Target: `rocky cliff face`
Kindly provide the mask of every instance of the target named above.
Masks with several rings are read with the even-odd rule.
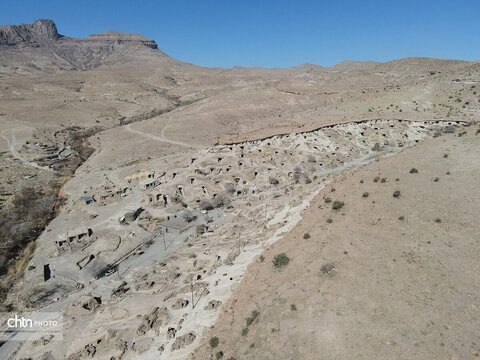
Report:
[[[31,24],[10,25],[0,26],[0,45],[6,46],[25,45],[29,45],[37,48],[43,41],[53,41],[57,40],[62,36],[58,34],[56,25],[52,20],[44,19],[40,19]]]
[[[152,40],[140,35],[110,31],[81,38],[70,38],[59,34],[56,25],[52,20],[40,19],[31,24],[25,24],[0,26],[0,72],[47,72],[88,70],[101,66],[112,66],[116,64],[125,64],[133,60],[148,56],[158,58],[168,58],[165,54],[158,50],[157,44]]]

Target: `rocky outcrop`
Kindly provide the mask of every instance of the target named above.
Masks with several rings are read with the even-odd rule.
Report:
[[[54,22],[47,19],[40,19],[31,24],[10,25],[0,26],[0,63],[2,70],[10,69],[14,71],[39,71],[46,72],[90,70],[102,66],[112,66],[118,64],[125,64],[145,57],[152,56],[156,59],[169,58],[159,50],[155,41],[140,35],[113,31],[109,31],[82,38],[72,38],[60,35]]]
[[[40,46],[45,41],[55,41],[62,37],[58,32],[55,24],[52,20],[44,19],[40,19],[31,24],[10,25],[0,26],[0,45],[8,46],[25,45],[36,47]]]

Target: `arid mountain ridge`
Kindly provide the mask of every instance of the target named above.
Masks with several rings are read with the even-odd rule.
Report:
[[[38,71],[49,72],[64,71],[87,70],[95,68],[101,65],[113,65],[121,56],[134,50],[155,50],[156,56],[165,56],[158,48],[154,41],[140,35],[110,31],[92,35],[84,38],[72,38],[59,34],[55,23],[48,19],[40,19],[31,24],[25,24],[0,26],[0,46],[2,65],[14,65],[10,60],[18,60],[17,66],[26,66]]]
[[[119,63],[124,64],[126,59],[140,56],[139,51],[144,57],[146,53],[157,60],[174,60],[158,49],[155,41],[141,35],[114,31],[108,31],[88,36],[84,38],[73,38],[62,35],[58,32],[56,24],[51,19],[38,19],[32,24],[6,25],[0,26],[0,64],[3,68],[0,72],[5,72],[6,68],[31,72],[40,72],[53,73],[61,71],[81,71],[90,70],[100,66],[111,66]],[[422,58],[408,58],[400,60],[383,63],[375,61],[357,61],[345,60],[332,67],[327,67],[306,63],[290,68],[295,71],[360,71],[376,69],[380,71],[388,71],[390,67],[399,70],[408,70],[412,68],[433,72],[438,71],[438,64],[442,67],[452,67],[466,65],[466,61]],[[248,68],[237,66],[233,69],[242,70],[262,70],[261,66]],[[432,70],[425,70],[424,67],[432,67]],[[138,52],[133,56],[132,51]],[[405,68],[405,63],[410,64]]]

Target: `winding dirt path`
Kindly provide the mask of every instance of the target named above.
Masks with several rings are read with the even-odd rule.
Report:
[[[168,124],[168,121],[167,123],[163,130],[162,131],[162,136],[158,136],[150,134],[137,130],[131,128],[131,124],[126,125],[124,128],[127,131],[146,137],[157,141],[164,142],[180,146],[198,149],[200,149],[204,147],[199,145],[194,144],[190,144],[174,140],[169,139],[164,137],[164,131]]]

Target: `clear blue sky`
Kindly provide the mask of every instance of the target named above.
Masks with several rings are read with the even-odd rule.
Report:
[[[49,18],[55,21],[61,34],[73,37],[82,37],[95,33],[111,30],[139,33],[155,40],[159,48],[174,58],[204,66],[216,66],[229,67],[236,65],[246,66],[289,67],[308,62],[326,66],[331,66],[345,59],[387,61],[404,57],[419,56],[473,60],[480,60],[480,0],[333,0],[329,1],[275,0],[240,1],[220,0],[216,1],[204,0],[110,1],[24,0],[20,1],[4,1],[0,17],[0,24],[32,23],[36,18]]]

